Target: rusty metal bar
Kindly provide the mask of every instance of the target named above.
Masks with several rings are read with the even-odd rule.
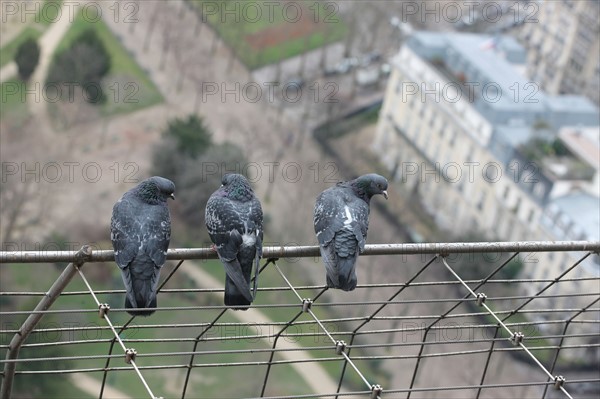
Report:
[[[78,268],[90,260],[93,254],[91,247],[87,246],[83,246],[79,251],[75,252],[72,258],[72,263],[68,264],[61,274],[38,304],[31,315],[27,318],[19,330],[13,337],[9,345],[5,360],[10,360],[17,359],[22,345],[40,321],[44,314],[40,312],[49,309],[65,288],[77,272]],[[0,394],[2,399],[10,399],[12,388],[17,362],[6,362],[4,369],[4,376]]]

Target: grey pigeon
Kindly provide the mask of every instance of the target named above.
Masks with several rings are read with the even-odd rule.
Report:
[[[364,250],[367,234],[369,220],[370,200],[373,195],[382,194],[387,200],[388,181],[383,177],[376,174],[367,174],[350,181],[337,183],[337,185],[322,192],[317,198],[314,211],[314,226],[322,257],[326,267],[327,285],[332,288],[336,288],[346,291],[351,291],[355,289],[357,282],[355,266],[358,255]]]
[[[246,310],[255,298],[257,285],[259,261],[262,256],[263,222],[263,215],[261,205],[254,193],[247,179],[239,174],[225,174],[222,179],[222,186],[212,194],[207,203],[205,213],[206,224],[208,232],[226,272],[224,303],[236,310]],[[250,287],[253,264],[255,268],[255,278],[252,293]]]
[[[156,176],[145,180],[124,194],[120,200],[114,205],[111,222],[111,238],[115,254],[115,260],[121,271],[123,281],[126,289],[125,308],[157,308],[156,292],[160,271],[165,262],[171,234],[171,223],[167,201],[168,197],[174,199],[175,186],[173,182],[161,177]],[[130,315],[150,316],[155,310],[126,310]]]

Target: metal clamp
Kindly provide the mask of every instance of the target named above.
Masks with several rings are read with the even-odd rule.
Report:
[[[383,390],[383,389],[380,384],[376,384],[371,386],[371,399],[376,399],[382,394]]]
[[[486,299],[487,299],[487,295],[484,293],[477,293],[476,296],[476,302],[478,306],[482,306]]]
[[[310,299],[305,298],[305,299],[302,300],[302,311],[306,313],[311,308],[313,301]]]
[[[110,305],[109,305],[105,303],[101,303],[103,304],[99,304],[98,309],[99,307],[99,317],[103,319],[104,319],[106,314],[110,311]]]
[[[132,361],[135,361],[135,358],[137,354],[137,352],[135,349],[131,348],[127,349],[126,350],[125,355],[125,359],[126,363],[131,364]]]
[[[557,391],[558,390],[562,387],[563,387],[566,381],[566,379],[562,376],[559,375],[554,377],[554,387]]]
[[[335,348],[337,356],[338,355],[340,355],[345,351],[346,347],[346,343],[342,340],[336,342],[336,348]]]
[[[524,336],[524,334],[520,332],[514,332],[510,339],[514,346],[517,346],[522,343]]]

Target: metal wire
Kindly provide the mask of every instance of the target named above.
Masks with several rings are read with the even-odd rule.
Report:
[[[163,293],[221,293],[225,290],[222,288],[186,288],[184,289],[164,289],[160,291]],[[555,279],[500,279],[496,280],[489,280],[486,284],[505,284],[509,283],[513,284],[522,283],[526,284],[551,282]],[[406,283],[385,283],[379,284],[374,283],[370,284],[358,284],[355,289],[391,288],[404,286]],[[47,292],[37,291],[9,291],[5,292],[0,292],[0,296],[44,296]],[[426,286],[461,285],[459,281],[435,281],[433,282],[417,282],[412,284],[411,287]],[[268,292],[289,291],[289,287],[266,287],[258,288],[258,292]],[[580,277],[576,278],[561,279],[560,282],[570,282],[593,281],[598,279],[594,277]],[[96,294],[100,295],[115,294],[125,294],[125,289],[113,289],[111,290],[97,290]],[[315,290],[325,288],[321,285],[306,285],[294,287],[299,291],[304,290]],[[82,295],[88,295],[89,291],[66,291],[61,293],[61,296]],[[477,283],[481,282],[481,280],[463,280],[468,284]]]
[[[153,393],[145,379],[141,373],[139,368],[136,364],[134,357],[131,356],[133,349],[127,348],[124,344],[119,335],[116,331],[108,315],[108,312],[106,312],[101,316],[107,323],[114,335],[116,340],[118,341],[123,351],[126,356],[127,362],[132,366],[150,397],[154,399],[155,397]],[[90,285],[80,267],[78,267],[77,270],[87,288],[89,289],[91,295],[99,309],[101,309],[102,304],[101,304]]]
[[[258,273],[272,268],[285,285],[260,287],[261,292],[289,292],[298,300],[287,303],[252,304],[252,308],[265,311],[271,309],[289,313],[287,320],[260,321],[255,323],[222,322],[228,307],[217,305],[167,306],[159,308],[156,312],[218,312],[208,320],[186,323],[133,324],[134,316],[121,326],[114,325],[105,312],[103,325],[65,327],[36,326],[29,334],[32,342],[20,343],[23,348],[107,344],[107,353],[70,356],[8,358],[0,361],[14,370],[14,365],[67,361],[74,362],[71,368],[17,370],[13,375],[69,375],[79,373],[103,374],[99,398],[104,394],[109,374],[133,369],[150,397],[154,398],[146,372],[154,370],[181,370],[184,376],[181,394],[182,399],[191,388],[193,369],[207,370],[219,367],[259,367],[265,371],[259,395],[266,398],[301,397],[340,397],[358,395],[377,397],[393,394],[461,390],[479,396],[484,390],[542,386],[545,397],[549,385],[571,398],[567,389],[571,384],[599,382],[594,379],[570,378],[567,385],[554,373],[564,355],[583,350],[599,350],[598,335],[600,293],[572,289],[573,283],[600,281],[598,276],[572,275],[589,257],[600,250],[600,242],[538,243],[464,243],[412,245],[371,245],[363,255],[415,254],[432,255],[406,282],[361,283],[356,289],[370,290],[393,289],[386,300],[333,301],[326,286],[296,284],[272,255],[279,257],[316,257],[318,247],[265,247],[266,261]],[[316,365],[321,363],[339,363],[342,369],[336,377],[337,391],[285,396],[267,396],[274,366],[307,364]],[[584,255],[553,278],[494,279],[495,275],[522,252],[562,252],[587,251]],[[482,362],[481,381],[477,384],[444,386],[417,385],[417,375],[424,359],[440,359],[449,357],[468,357]],[[546,381],[499,383],[490,380],[493,353],[522,353],[548,377]],[[447,263],[446,256],[451,253],[472,253],[509,252],[508,256],[484,279],[466,280]],[[412,380],[405,387],[392,384],[384,390],[374,383],[382,377],[362,365],[374,361],[414,361]],[[158,288],[165,295],[199,293],[222,296],[223,288],[215,287],[162,289],[185,260],[215,258],[212,249],[170,249],[168,258],[180,260]],[[83,259],[72,252],[52,252],[46,253],[0,253],[1,263],[24,261],[37,263],[78,259],[81,263],[111,260],[112,251],[94,251]],[[543,284],[535,294],[486,297],[481,304],[478,289],[496,284]],[[73,315],[95,312],[99,309],[38,308],[34,311],[1,309],[0,316],[13,318],[25,316],[40,318],[46,315]],[[123,338],[119,335],[133,328],[137,329],[194,331],[193,336],[142,338]],[[134,355],[129,366],[111,366],[111,359],[122,358],[124,354],[112,354],[115,343],[125,354],[132,343],[156,344],[155,349]],[[101,305],[97,295],[123,294],[124,290],[93,290],[81,267],[76,268],[88,291],[66,291],[63,286],[60,296],[91,296],[97,306]],[[424,305],[439,306],[445,303],[450,305],[444,313],[382,314],[384,310],[404,305]],[[73,339],[58,341],[43,341],[44,334],[66,332],[83,334],[90,331],[109,332],[113,338]],[[427,339],[435,332],[452,331],[492,331],[481,337],[441,341]],[[200,342],[225,342],[233,340],[249,343],[251,348],[198,350]],[[442,286],[467,289],[468,294],[462,297],[432,297],[422,295]],[[528,306],[534,301],[549,301],[563,298],[577,300],[582,306],[547,307],[544,302],[535,302],[536,307]],[[450,275],[435,273],[439,281],[416,281],[433,267],[437,260]],[[46,297],[45,291],[0,292],[1,297]],[[313,336],[318,345],[278,346],[282,339],[302,340]],[[250,356],[265,353],[266,359],[246,361],[228,361],[228,355]],[[346,370],[349,365],[357,379],[353,389],[343,393],[342,388],[347,386]],[[534,328],[535,333],[518,339],[514,347],[505,345],[519,331]],[[419,340],[406,342],[391,340],[395,334],[418,334]],[[244,333],[230,336],[209,333],[239,326]],[[453,312],[460,305],[473,306],[477,303],[484,311]],[[134,359],[164,359],[157,365],[138,365]],[[189,350],[171,350],[171,343],[194,343]],[[3,326],[0,337],[18,334],[20,330]],[[337,313],[348,307],[359,314],[339,317]],[[420,294],[405,298],[399,297],[408,290],[419,290]],[[547,363],[539,359],[538,354],[552,352]],[[211,356],[216,362],[196,361],[198,356]],[[403,348],[419,348],[415,353],[405,353]],[[190,361],[181,362],[170,360],[188,356]],[[305,354],[291,358],[284,354],[296,352]],[[268,343],[268,347],[256,347],[258,340]],[[517,313],[523,315],[520,319],[507,321]],[[335,349],[337,356],[321,355]],[[104,367],[93,367],[94,362],[104,362]],[[355,341],[360,337],[370,338],[364,342]],[[115,307],[110,313],[126,311]],[[479,318],[480,322],[470,322],[472,317]],[[10,345],[2,344],[0,348],[11,349]],[[8,374],[3,374],[3,389]],[[466,347],[449,347],[457,343]],[[328,316],[319,317],[321,310]]]

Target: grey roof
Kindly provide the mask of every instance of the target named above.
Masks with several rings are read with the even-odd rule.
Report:
[[[570,126],[596,126],[600,124],[600,115],[597,108],[590,100],[585,97],[572,95],[561,95],[559,96],[547,96],[547,105],[549,113],[549,120],[550,124],[557,127]]]
[[[475,89],[476,96],[473,106],[494,125],[506,124],[509,120],[520,120],[527,124],[532,124],[539,120],[547,121],[555,129],[568,125],[580,125],[589,126],[598,124],[598,108],[585,98],[580,96],[549,96],[539,89],[538,85],[528,80],[517,71],[511,62],[519,62],[524,56],[524,48],[511,37],[464,33],[417,32],[408,40],[407,45],[420,56],[431,61],[443,60],[445,68],[455,76],[463,75],[466,81],[480,84]]]
[[[527,142],[531,138],[533,137],[533,129],[528,125],[518,124],[520,125],[501,125],[497,126],[494,130],[494,134],[497,135],[501,138],[502,142],[512,147],[516,147]]]
[[[556,207],[578,225],[576,226],[581,229],[586,235],[588,240],[600,240],[600,199],[592,195],[582,192],[578,192],[556,198],[550,203]]]

